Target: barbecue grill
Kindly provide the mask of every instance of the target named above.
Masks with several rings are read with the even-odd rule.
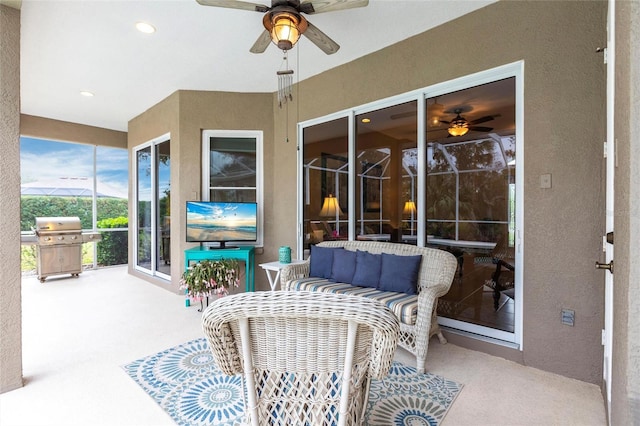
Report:
[[[37,271],[38,279],[43,283],[48,276],[54,275],[69,274],[73,277],[77,277],[82,271],[82,246],[83,242],[101,241],[101,235],[97,232],[82,232],[81,220],[77,217],[36,217],[35,224]]]

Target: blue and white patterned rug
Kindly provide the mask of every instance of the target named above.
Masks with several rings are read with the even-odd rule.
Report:
[[[234,425],[241,424],[244,412],[241,376],[227,376],[221,373],[214,361],[205,338],[200,338],[127,364],[123,368],[173,419],[179,425],[189,426],[210,425]],[[372,380],[368,407],[365,421],[365,425],[434,426],[440,423],[462,388],[462,384],[431,374],[417,374],[415,369],[394,361],[390,374],[383,380]]]

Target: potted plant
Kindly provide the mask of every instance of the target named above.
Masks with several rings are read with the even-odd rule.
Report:
[[[180,283],[180,289],[184,289],[186,294],[190,297],[201,302],[203,298],[207,298],[207,303],[209,296],[217,295],[221,297],[228,294],[228,288],[231,286],[238,287],[239,281],[239,265],[237,260],[233,259],[218,259],[214,260],[203,260],[189,266],[182,276]]]

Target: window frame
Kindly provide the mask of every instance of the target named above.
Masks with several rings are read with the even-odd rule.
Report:
[[[210,138],[214,137],[219,138],[235,138],[242,139],[253,138],[256,142],[256,185],[255,190],[256,194],[257,212],[257,240],[254,242],[234,242],[234,245],[264,247],[264,207],[263,202],[264,198],[263,161],[263,132],[258,130],[213,130],[209,129],[202,132],[202,174],[201,197],[201,201],[210,201],[210,190],[215,187],[210,186]],[[250,188],[243,188],[244,191]]]

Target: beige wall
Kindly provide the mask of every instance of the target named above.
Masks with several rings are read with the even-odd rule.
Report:
[[[485,344],[467,338],[453,337],[456,343],[518,360],[528,365],[594,383],[601,383],[603,350],[599,343],[603,321],[603,276],[592,265],[598,257],[604,226],[604,174],[601,144],[605,135],[605,68],[600,55],[593,53],[605,40],[606,2],[504,2],[496,3],[427,32],[302,82],[297,93],[299,117],[290,121],[289,134],[295,134],[294,123],[516,61],[524,60],[524,146],[524,209],[524,327],[522,352]],[[295,190],[295,145],[277,143],[274,155],[280,161],[273,178],[283,192],[290,193]],[[274,227],[276,232],[294,239],[295,230],[285,225],[295,220],[295,200],[277,193],[273,211],[278,220]],[[561,325],[561,308],[575,309],[575,327]],[[544,190],[538,188],[539,176],[546,173],[553,174],[553,188]],[[284,123],[284,111],[276,110],[276,122]],[[278,125],[275,140],[283,140],[284,129]]]
[[[264,214],[267,219],[272,218],[273,190],[273,170],[276,166],[273,155],[274,148],[273,133],[273,94],[179,91],[129,122],[129,150],[137,146],[167,133],[171,134],[171,211],[184,212],[186,200],[202,199],[201,178],[202,130],[262,130],[264,134],[264,183],[265,187]],[[135,271],[131,249],[130,254],[129,270],[136,275],[176,292],[179,290],[179,280],[184,268],[183,250],[195,246],[185,242],[185,215],[180,213],[177,220],[172,220],[171,239],[171,249],[173,261],[171,265],[171,283],[151,278],[142,273]],[[273,247],[278,239],[271,231],[270,225],[265,223],[265,257],[274,255]],[[257,289],[269,289],[265,274],[258,270],[255,275]],[[258,249],[256,255],[256,267],[263,260],[262,250]],[[130,247],[133,247],[132,237],[134,233],[130,227]],[[129,210],[133,215],[133,204]],[[131,218],[130,223],[136,223]],[[130,185],[136,184],[131,180]],[[133,159],[133,152],[129,152]]]
[[[118,148],[127,148],[127,133],[123,132],[57,120],[23,114],[22,113],[20,121],[20,134],[26,136],[68,142],[73,142]]]
[[[292,108],[277,108],[271,95],[179,91],[129,123],[129,149],[170,131],[172,140],[172,188],[178,188],[178,196],[172,196],[172,210],[182,209],[185,201],[200,193],[201,129],[262,129],[265,133],[265,260],[275,258],[277,247],[283,244],[295,247],[296,229],[296,165],[295,123],[519,60],[525,61],[525,147],[524,216],[524,328],[522,352],[454,336],[457,343],[514,359],[529,365],[594,383],[600,383],[602,372],[602,348],[599,342],[603,319],[602,273],[594,269],[604,225],[604,196],[602,150],[605,104],[604,92],[605,68],[601,57],[594,52],[605,37],[606,2],[499,2],[430,31],[302,82],[294,92]],[[183,215],[172,230],[172,253],[181,253],[185,247]],[[575,327],[563,326],[559,318],[562,307],[576,310]],[[172,290],[177,290],[177,282],[184,266],[181,260],[172,264]],[[553,189],[541,190],[538,186],[539,176],[546,173],[553,175]],[[258,289],[264,284],[262,274],[257,273]],[[456,56],[449,54],[454,45]]]
[[[640,424],[640,302],[640,280],[640,264],[636,261],[640,256],[640,185],[640,87],[640,31],[640,2],[617,1],[616,6],[616,67],[615,142],[617,146],[617,166],[615,172],[615,233],[614,256],[615,266],[614,287],[614,321],[611,423],[615,425]]]
[[[21,292],[20,249],[20,210],[15,207],[20,205],[20,167],[19,144],[20,112],[20,11],[0,4],[0,81],[0,91],[3,95],[0,99],[0,168],[0,229],[5,230],[5,238],[0,247],[0,258],[2,262],[0,269],[0,393],[8,391],[22,386]]]

